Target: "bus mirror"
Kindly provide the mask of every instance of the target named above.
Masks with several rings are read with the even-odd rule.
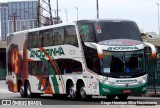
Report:
[[[101,47],[101,46],[95,43],[90,43],[91,46],[97,49],[98,54],[98,58],[101,59],[103,58],[103,51]]]
[[[154,45],[150,43],[146,42],[144,42],[145,47],[146,46],[149,46],[151,49],[152,58],[156,58],[156,49]]]

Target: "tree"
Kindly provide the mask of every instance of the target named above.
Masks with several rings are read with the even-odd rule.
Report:
[[[145,33],[141,33],[141,36],[146,36],[146,34]]]
[[[141,33],[141,35],[142,39],[146,39],[147,37],[145,33]]]

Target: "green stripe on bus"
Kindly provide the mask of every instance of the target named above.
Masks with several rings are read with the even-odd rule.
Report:
[[[49,74],[49,75],[53,75],[53,77],[51,77],[52,83],[54,88],[55,94],[59,94],[58,81],[57,81],[54,68],[52,68],[52,66],[49,62],[49,68],[48,66],[49,70],[48,68]],[[44,62],[47,60],[43,58],[42,59],[41,57],[41,61]]]
[[[147,86],[147,83],[137,85],[131,86],[126,86],[128,87],[124,86],[117,86],[109,85],[99,82],[99,89],[100,95],[106,96],[107,95],[120,95],[124,94],[123,91],[126,90],[131,90],[131,93],[134,94],[142,94],[146,93],[146,89],[143,90],[143,88]]]
[[[60,71],[60,75],[63,83],[62,87],[64,84],[64,82],[61,71],[58,65],[57,64],[57,63],[53,57],[52,58],[52,59],[56,65],[56,68],[57,66],[59,73]]]

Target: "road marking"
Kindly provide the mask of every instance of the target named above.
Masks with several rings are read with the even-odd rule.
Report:
[[[0,89],[0,93],[5,93],[3,94],[7,93],[5,94],[10,93],[14,93],[12,92],[11,92],[7,89]]]

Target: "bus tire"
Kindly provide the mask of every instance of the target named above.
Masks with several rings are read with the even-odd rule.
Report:
[[[108,100],[112,100],[117,96],[113,95],[108,95],[106,96]]]
[[[128,94],[124,94],[122,95],[118,95],[119,100],[126,100],[128,98]]]
[[[74,87],[73,83],[71,83],[69,87],[69,93],[68,93],[70,97],[71,100],[75,101],[77,99],[77,95],[76,90]]]
[[[85,86],[84,83],[81,83],[80,85],[80,89],[78,90],[79,92],[80,99],[83,101],[89,100],[93,97],[91,95],[87,95],[86,92]]]
[[[20,88],[20,90],[19,91],[22,98],[26,98],[27,97],[26,94],[25,90],[23,85],[21,83]]]
[[[31,91],[31,87],[29,82],[27,82],[26,85],[26,94],[27,98],[31,98],[34,97],[32,92]]]

